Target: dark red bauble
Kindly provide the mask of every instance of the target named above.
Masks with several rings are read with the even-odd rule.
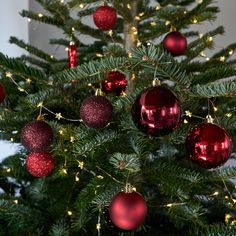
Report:
[[[4,100],[6,95],[5,88],[1,83],[0,86],[0,102],[1,104]]]
[[[80,116],[83,121],[88,127],[93,128],[99,129],[100,128],[104,128],[110,121],[112,117],[113,113],[113,109],[112,105],[108,99],[107,99],[103,96],[90,96],[83,101],[80,108]]]
[[[26,167],[30,174],[35,177],[42,177],[47,176],[53,171],[55,163],[55,159],[54,158],[50,153],[46,152],[37,152],[29,154],[26,160]]]
[[[180,32],[174,31],[175,32],[171,32],[166,35],[163,41],[163,47],[174,56],[176,56],[183,55],[187,47],[187,40]]]
[[[229,158],[231,154],[232,150],[232,144],[231,139],[228,133],[224,129],[217,125],[210,123],[204,123],[196,126],[190,131],[186,139],[186,147],[189,159],[195,162],[201,166],[208,169],[211,168],[215,168],[220,166],[224,164]]]
[[[179,102],[176,96],[172,91],[164,87],[158,86],[156,87],[152,87],[145,90],[140,93],[132,107],[132,117],[135,124],[141,131],[149,135],[154,136],[159,136],[166,135],[170,133],[177,128],[180,122],[181,116],[181,110]]]
[[[117,14],[115,9],[109,6],[101,6],[97,8],[93,14],[93,19],[96,26],[100,29],[104,31],[114,29],[112,28],[116,25],[117,19]]]
[[[53,131],[50,125],[45,122],[40,120],[30,122],[24,126],[21,132],[21,142],[26,149],[31,152],[37,152],[47,150],[50,145],[52,144],[53,140]]]
[[[116,195],[113,198],[110,204],[109,209],[110,218],[114,224],[115,225],[121,229],[126,230],[134,230],[136,229],[143,224],[144,221],[147,214],[147,207],[146,203],[144,199],[139,193],[135,192],[129,193],[121,192]]]
[[[125,92],[127,86],[127,82],[126,78],[124,74],[119,72],[120,71],[116,71],[112,72],[109,72],[107,75],[107,79],[102,82],[102,90],[105,92],[109,93],[113,93],[117,95],[118,96]]]

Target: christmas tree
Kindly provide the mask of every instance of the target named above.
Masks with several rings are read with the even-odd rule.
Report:
[[[49,40],[52,45],[67,49],[62,57],[56,57],[15,37],[10,37],[10,42],[26,50],[26,54],[19,58],[10,58],[0,53],[1,84],[0,89],[1,114],[0,125],[2,139],[23,143],[18,153],[5,159],[1,164],[0,235],[49,235],[53,236],[82,235],[156,235],[181,236],[185,235],[230,236],[236,235],[235,218],[236,191],[232,179],[236,174],[236,168],[224,165],[229,158],[233,158],[233,143],[236,139],[236,121],[235,104],[236,85],[234,77],[236,73],[233,55],[236,47],[235,43],[218,50],[213,39],[225,31],[221,26],[204,33],[192,26],[215,20],[219,9],[214,0],[169,0],[155,1],[147,0],[102,1],[90,0],[36,0],[44,9],[44,13],[24,10],[20,14],[27,19],[56,26],[63,32],[63,37]]]

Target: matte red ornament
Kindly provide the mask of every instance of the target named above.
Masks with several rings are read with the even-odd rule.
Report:
[[[122,192],[120,192],[114,196],[110,204],[109,209],[110,218],[114,225],[115,225],[121,229],[126,230],[134,230],[136,229],[143,224],[144,221],[147,214],[147,207],[146,203],[144,199],[139,193],[135,192],[128,193]]]
[[[88,127],[93,128],[99,129],[100,128],[104,128],[110,121],[112,117],[113,113],[113,109],[112,105],[108,99],[107,99],[103,96],[90,96],[83,101],[80,108],[80,116],[83,121]]]
[[[125,92],[127,86],[127,82],[126,78],[124,74],[119,72],[120,71],[116,71],[112,72],[108,72],[106,80],[105,79],[102,83],[102,90],[105,92],[109,93],[113,93],[117,95],[118,96]]]
[[[165,36],[165,37],[163,41],[163,47],[174,56],[176,56],[183,55],[187,47],[187,40],[180,32],[174,31],[169,33]]]
[[[0,102],[1,104],[4,100],[6,95],[5,88],[3,84],[0,84]]]
[[[75,46],[74,42],[71,42],[68,49],[69,64],[69,68],[73,68],[77,67],[78,63],[77,58],[77,53],[76,44]]]
[[[117,19],[117,14],[115,9],[109,6],[101,6],[97,8],[93,14],[93,19],[96,26],[100,29],[104,31],[114,29],[112,28],[116,25]]]
[[[55,159],[54,158],[50,153],[46,152],[35,152],[37,153],[33,153],[29,154],[26,160],[26,167],[30,174],[35,177],[42,177],[47,176],[53,171],[55,163]]]
[[[201,166],[208,169],[211,168],[215,168],[220,166],[224,164],[229,158],[231,154],[232,150],[232,142],[230,137],[228,133],[221,127],[215,124],[209,123],[203,123],[194,127],[189,133],[186,139],[186,147],[189,159],[195,162]]]
[[[47,150],[50,145],[52,144],[53,140],[53,131],[50,125],[45,122],[40,120],[30,122],[24,126],[21,132],[21,142],[22,144],[28,151],[33,152],[43,151]]]
[[[134,103],[132,107],[132,117],[135,124],[141,131],[149,135],[154,136],[159,136],[166,135],[170,133],[177,128],[180,122],[181,116],[181,110],[179,102],[176,96],[172,91],[167,88],[160,86],[155,86],[157,87],[152,87],[145,90],[141,92]]]

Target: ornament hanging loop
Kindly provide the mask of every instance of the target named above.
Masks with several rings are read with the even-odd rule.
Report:
[[[214,120],[211,115],[207,115],[206,118],[206,122],[209,123],[214,123]]]
[[[161,81],[156,77],[154,78],[152,83],[153,87],[160,86],[161,85]]]
[[[96,89],[95,94],[95,96],[103,96],[103,93],[101,89]]]

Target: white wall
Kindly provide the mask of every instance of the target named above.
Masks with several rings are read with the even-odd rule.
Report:
[[[0,52],[12,57],[21,55],[23,51],[16,46],[12,44],[8,43],[9,37],[12,36],[16,36],[28,42],[28,23],[27,19],[20,17],[19,12],[23,9],[28,9],[28,0],[0,0],[0,26],[1,30],[0,37]],[[17,147],[17,145],[9,142],[0,141],[0,160],[12,154],[14,154]]]
[[[15,46],[8,43],[9,37],[14,35],[28,42],[28,23],[26,18],[22,18],[19,14],[19,12],[23,9],[28,9],[28,0],[0,0],[0,24],[1,28],[0,39],[0,51],[9,56],[17,56],[22,54],[22,50]]]

